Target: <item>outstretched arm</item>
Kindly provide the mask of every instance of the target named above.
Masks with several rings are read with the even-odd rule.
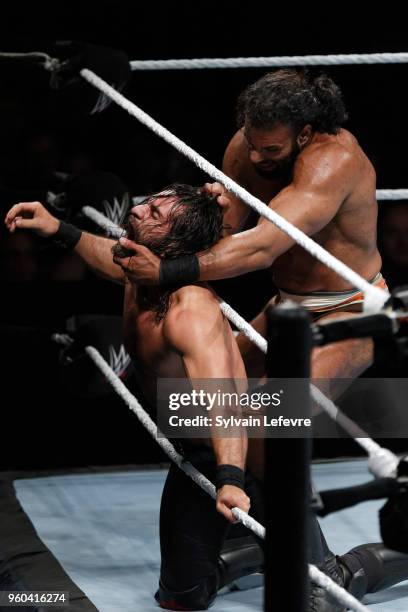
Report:
[[[329,223],[337,213],[342,203],[351,191],[352,161],[348,153],[335,147],[324,155],[317,151],[309,155],[306,162],[295,173],[292,183],[270,201],[269,207],[307,235],[313,236]],[[293,246],[296,242],[266,218],[260,217],[257,227],[223,239],[210,249],[199,254],[200,280],[214,280],[241,275],[255,270],[269,268],[277,258]]]
[[[311,237],[328,224],[334,217],[353,187],[355,171],[351,155],[338,145],[329,145],[326,151],[316,150],[300,161],[295,172],[292,183],[270,201],[268,206],[306,234]],[[254,228],[222,239],[207,251],[198,253],[200,280],[215,280],[237,276],[253,271],[270,267],[275,260],[294,245],[294,240],[269,221],[262,217]],[[141,283],[158,284],[160,279],[160,260],[144,246],[136,244],[126,239],[120,239],[124,246],[135,253],[126,272]]]
[[[110,239],[83,232],[77,245],[74,250],[92,270],[97,274],[107,279],[124,285],[126,277],[121,267],[114,262],[112,252],[112,247],[116,244],[115,240]]]
[[[74,250],[91,269],[96,273],[112,281],[121,283],[125,283],[125,276],[121,267],[114,263],[111,249],[116,241],[90,234],[86,232],[82,232],[79,242],[75,246]],[[60,226],[60,221],[49,213],[43,205],[39,202],[25,202],[14,205],[6,215],[5,222],[6,226],[11,233],[21,229],[29,230],[43,237],[52,238],[57,232]]]
[[[235,339],[228,329],[217,303],[209,304],[207,300],[194,300],[194,307],[173,307],[166,319],[164,329],[165,335],[172,348],[179,352],[183,360],[188,377],[193,387],[198,386],[202,389],[204,379],[208,379],[211,388],[211,379],[222,379],[222,391],[232,393],[237,391],[231,357],[231,344]],[[234,466],[243,472],[245,468],[247,445],[247,436],[245,427],[235,427],[218,435],[215,427],[211,427],[211,441],[218,466],[225,465]],[[230,509],[236,506],[247,512],[249,508],[249,499],[241,488],[227,483],[219,489],[217,495],[217,510],[233,523],[234,519]],[[211,413],[214,423],[216,414],[225,414],[225,406],[213,406]]]

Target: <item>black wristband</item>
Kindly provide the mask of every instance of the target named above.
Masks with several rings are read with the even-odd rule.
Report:
[[[160,285],[173,285],[186,284],[190,282],[193,282],[199,279],[200,271],[198,258],[195,254],[173,259],[162,259],[160,263],[160,268],[159,279]]]
[[[52,237],[55,241],[63,246],[68,249],[74,249],[80,239],[82,234],[82,230],[71,224],[67,223],[61,220],[59,227],[56,233]]]
[[[232,485],[244,490],[245,486],[245,472],[240,468],[236,466],[232,465],[225,464],[223,465],[218,465],[216,471],[216,480],[215,484],[217,491],[225,485]]]

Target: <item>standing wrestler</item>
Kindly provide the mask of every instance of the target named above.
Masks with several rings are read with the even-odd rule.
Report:
[[[340,90],[329,77],[323,75],[314,78],[302,70],[287,69],[269,73],[246,89],[239,97],[237,115],[239,128],[226,149],[223,164],[224,172],[331,253],[373,284],[385,288],[385,283],[380,273],[381,261],[376,242],[377,205],[376,200],[376,175],[373,167],[354,136],[342,126],[347,118]],[[300,247],[287,235],[263,217],[259,218],[248,207],[216,183],[207,186],[226,210],[225,220],[235,234],[218,242],[214,247],[189,258],[189,279],[214,280],[236,276],[260,269],[270,269],[274,284],[278,289],[277,302],[288,297],[301,304],[322,321],[360,309],[363,301],[362,294]],[[355,377],[368,367],[372,358],[372,340],[353,339],[314,350],[312,358],[312,377],[317,378]],[[156,283],[176,279],[182,283],[183,276],[144,248],[124,240],[124,244],[135,253],[128,270],[139,282]],[[263,368],[263,358],[247,339],[240,337],[239,341],[249,376],[260,374]],[[263,311],[251,324],[265,336],[266,320]]]
[[[122,269],[129,265],[129,258],[114,241],[83,232],[52,217],[39,202],[17,204],[7,213],[6,224],[10,231],[31,230],[48,237],[52,236],[74,249],[94,271],[125,286],[124,317],[127,347],[135,362],[143,392],[150,404],[154,404],[156,383],[159,377],[220,378],[228,379],[233,386],[246,376],[239,350],[228,323],[220,312],[218,301],[211,290],[202,283],[189,284],[170,288],[138,286]],[[213,501],[177,467],[171,466],[164,488],[161,507],[160,532],[162,561],[160,587],[156,597],[161,606],[168,609],[203,609],[210,605],[220,587],[260,563],[257,549],[234,551],[219,557],[231,518],[231,508],[236,505],[245,511],[249,509],[249,499],[243,490],[246,438],[242,437],[212,439],[213,450],[202,443],[183,443],[185,456],[202,472],[211,479],[218,479],[217,512]],[[133,209],[128,228],[129,237],[147,246],[161,257],[188,256],[198,250],[208,248],[220,238],[223,224],[222,212],[214,197],[190,187],[177,185],[150,197],[142,204]],[[310,561],[329,573],[337,581],[355,591],[355,577],[361,582],[358,596],[404,579],[408,576],[408,562],[403,555],[387,551],[381,544],[362,546],[337,559],[329,550],[312,515]],[[340,608],[326,599],[326,593],[315,587],[311,591],[310,608],[317,612],[337,612]],[[258,481],[248,474],[246,482],[256,518],[263,520],[262,494]],[[228,465],[227,475],[224,468],[217,469],[217,465]],[[112,245],[115,252],[116,265],[112,259]],[[249,452],[248,463],[250,473],[252,460]]]

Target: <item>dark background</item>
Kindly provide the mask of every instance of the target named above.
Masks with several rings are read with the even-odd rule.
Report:
[[[3,358],[3,399],[1,406],[0,468],[40,468],[95,464],[150,463],[162,458],[154,443],[149,441],[135,419],[115,396],[83,400],[60,386],[57,349],[49,340],[50,331],[63,329],[66,317],[78,313],[121,314],[122,290],[93,277],[77,262],[52,255],[31,237],[10,240],[2,231],[0,242],[3,321],[1,331]],[[357,18],[355,4],[332,5],[325,13],[315,4],[309,4],[306,11],[269,2],[248,3],[224,2],[166,2],[85,2],[25,3],[2,5],[1,51],[43,51],[55,40],[78,40],[125,50],[130,59],[259,56],[408,51],[405,17],[393,7],[386,14],[367,9]],[[113,105],[98,116],[88,116],[48,87],[48,74],[30,64],[0,60],[0,203],[2,215],[15,200],[12,193],[21,188],[37,190],[52,188],[51,174],[56,170],[80,175],[97,170],[113,171],[127,184],[132,195],[145,193],[175,180],[201,184],[206,177],[135,120]],[[265,73],[259,69],[134,72],[125,95],[219,167],[225,146],[235,129],[234,111],[237,95],[245,86]],[[379,188],[408,188],[406,149],[407,137],[407,64],[324,68],[342,88],[349,113],[348,128],[355,134],[377,169]],[[393,286],[408,281],[408,255],[408,218],[398,205],[395,219],[383,211],[380,222],[395,234],[395,224],[401,231],[384,260]],[[243,281],[224,283],[219,289],[247,319],[259,311],[272,289],[261,273],[249,279],[242,293]],[[354,452],[354,444],[342,441],[325,445],[321,440],[316,446],[317,455]],[[392,442],[397,451],[405,444]]]

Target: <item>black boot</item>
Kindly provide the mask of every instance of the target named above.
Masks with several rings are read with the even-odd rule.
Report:
[[[348,571],[350,575],[347,587],[350,592],[360,599],[367,593],[371,593],[388,588],[400,582],[408,579],[408,555],[388,549],[383,543],[372,543],[363,545],[354,548],[344,555],[337,559]]]
[[[308,612],[346,612],[346,608],[338,603],[337,600],[332,599],[326,590],[311,582],[310,589]],[[325,568],[319,567],[319,569],[327,575],[337,584],[345,588],[348,580],[350,576],[348,571],[333,553],[328,553],[325,559]]]
[[[388,549],[381,543],[371,543],[355,547],[344,555],[336,557],[331,554],[326,557],[324,572],[356,598],[360,600],[367,594],[388,588],[400,582],[408,579],[408,555]],[[322,589],[312,584],[309,607],[309,612],[343,612],[344,608],[336,602]]]
[[[333,581],[341,586],[344,586],[346,577],[343,567],[338,561],[336,557],[330,550],[315,514],[311,513],[309,517],[309,563],[313,564],[322,572],[329,576]],[[308,612],[344,612],[345,608],[332,599],[325,590],[314,583],[310,581],[309,601]]]

